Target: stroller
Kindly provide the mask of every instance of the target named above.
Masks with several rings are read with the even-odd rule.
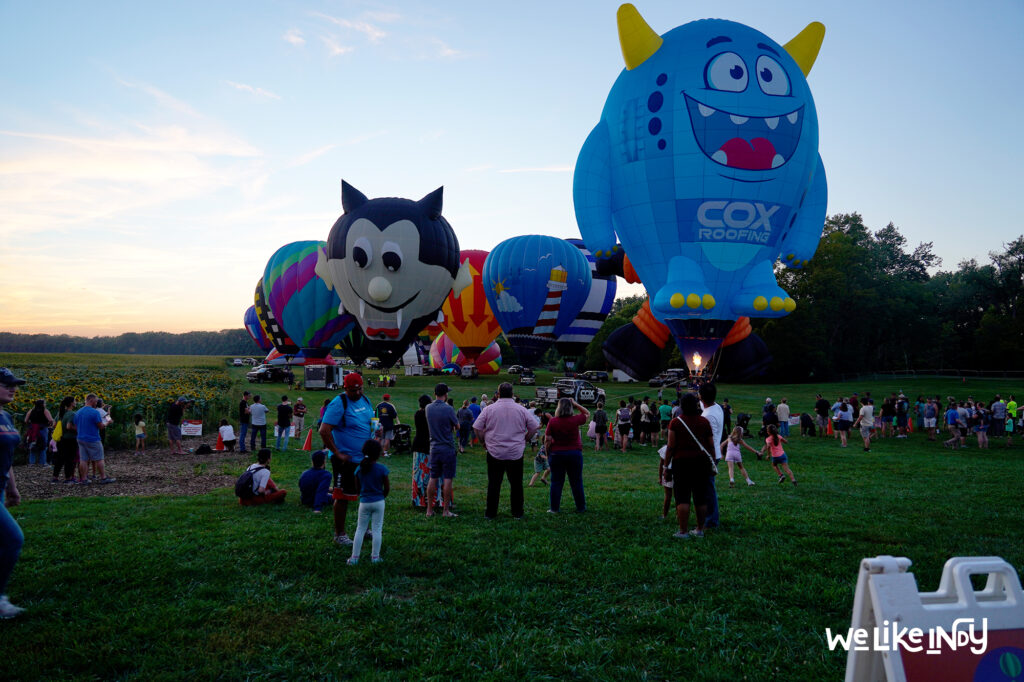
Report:
[[[394,428],[394,437],[391,443],[392,452],[399,453],[411,452],[412,428],[409,424],[396,424]]]

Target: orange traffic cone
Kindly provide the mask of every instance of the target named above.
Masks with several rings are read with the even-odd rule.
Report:
[[[218,435],[214,451],[221,452],[225,450],[223,439],[220,433],[218,431]]]
[[[827,429],[826,433],[829,437],[833,435],[832,419],[827,419]]]
[[[304,444],[301,451],[311,451],[312,445],[313,430],[311,427],[307,432],[307,436]]]
[[[907,430],[908,434],[912,434],[914,432],[913,423],[914,420],[908,417],[907,424]]]

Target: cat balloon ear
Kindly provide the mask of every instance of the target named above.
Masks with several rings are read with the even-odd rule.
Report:
[[[431,220],[436,220],[441,216],[443,199],[443,186],[426,196],[418,202],[423,208]]]
[[[342,179],[341,184],[341,196],[343,209],[345,213],[349,213],[368,202],[368,198],[362,193]]]

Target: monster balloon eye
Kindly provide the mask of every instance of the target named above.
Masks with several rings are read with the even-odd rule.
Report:
[[[385,242],[382,248],[382,254],[381,256],[382,262],[389,272],[396,272],[402,265],[402,254],[401,249],[395,242]]]
[[[716,56],[709,61],[705,73],[705,81],[709,89],[738,92],[744,91],[747,87],[748,79],[746,66],[740,56],[732,52],[725,52]]]
[[[790,87],[788,78],[782,66],[772,57],[763,55],[758,58],[756,65],[756,72],[759,86],[766,95],[785,96],[790,94]]]
[[[372,248],[367,238],[361,236],[355,243],[352,252],[352,257],[357,266],[366,269],[372,260]]]

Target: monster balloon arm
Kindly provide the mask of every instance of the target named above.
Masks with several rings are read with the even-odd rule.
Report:
[[[827,184],[824,167],[819,156],[812,184],[792,227],[785,236],[781,245],[781,262],[789,268],[804,268],[814,255],[821,237],[827,211]]]
[[[593,129],[584,144],[579,155],[574,173],[573,196],[577,222],[584,242],[592,252],[597,262],[599,271],[601,262],[621,252],[621,248],[617,244],[612,218],[609,136],[606,123],[602,120]]]
[[[462,292],[473,284],[472,275],[468,257],[460,266],[454,281],[452,291],[455,299],[459,299]]]

